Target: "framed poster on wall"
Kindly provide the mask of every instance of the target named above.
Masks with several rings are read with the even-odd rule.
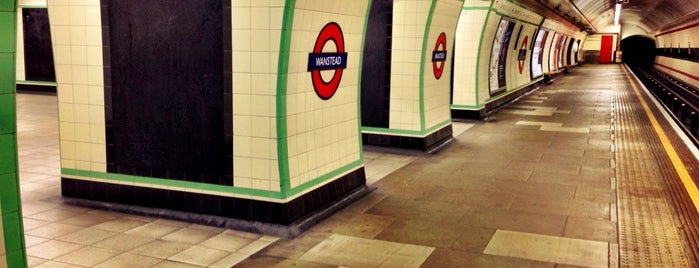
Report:
[[[500,93],[506,91],[506,61],[508,48],[510,40],[515,24],[515,22],[504,19],[502,19],[499,24],[493,43],[492,47],[490,65],[489,73],[490,95],[492,96]]]
[[[548,35],[548,31],[541,29],[537,33],[535,41],[532,52],[531,69],[531,73],[532,79],[543,75],[542,63],[543,59],[544,41]]]

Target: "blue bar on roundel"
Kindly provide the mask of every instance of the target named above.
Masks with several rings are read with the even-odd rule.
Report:
[[[433,51],[432,56],[432,61],[435,62],[445,61],[447,56],[447,51]]]
[[[341,53],[309,53],[308,67],[308,71],[319,70],[345,69],[347,64],[347,52]]]

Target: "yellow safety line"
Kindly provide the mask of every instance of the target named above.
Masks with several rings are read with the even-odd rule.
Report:
[[[655,131],[658,135],[665,150],[682,182],[694,205],[695,209],[699,212],[699,189],[689,174],[686,168],[663,130],[646,102],[641,96],[640,90],[637,87],[629,75],[628,71],[624,69],[626,76],[637,95],[645,111],[648,116]]]

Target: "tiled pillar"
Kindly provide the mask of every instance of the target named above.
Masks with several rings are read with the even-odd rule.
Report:
[[[0,216],[0,267],[26,267],[26,259],[20,201],[17,155],[16,134],[15,72],[15,40],[16,4],[14,0],[0,2],[0,37],[3,41],[0,45]]]
[[[61,142],[62,191],[64,196],[156,208],[283,224],[289,224],[328,204],[364,186],[358,104],[362,44],[368,1],[339,2],[330,0],[245,1],[207,0],[184,6],[147,6],[125,2],[87,1],[82,5],[61,1],[49,2],[49,12],[56,56]]]
[[[50,38],[48,13],[45,0],[25,0],[23,1],[18,1],[17,16],[16,65],[16,76],[17,90],[25,92],[45,92],[56,93],[55,73],[51,42]]]
[[[463,1],[411,1],[395,0],[392,7],[389,34],[379,33],[366,37],[368,44],[376,43],[381,36],[390,36],[390,51],[385,51],[385,58],[390,59],[386,64],[390,64],[390,69],[386,70],[390,77],[383,78],[381,74],[373,74],[365,73],[364,79],[384,79],[391,85],[386,91],[382,85],[368,85],[363,88],[363,94],[372,94],[373,91],[380,90],[384,91],[386,101],[378,104],[385,106],[384,110],[388,112],[388,124],[375,124],[370,118],[374,114],[363,114],[364,124],[362,130],[364,143],[369,144],[426,150],[451,137],[451,120],[449,106],[449,99],[451,83],[451,67],[455,28]],[[377,4],[371,14],[378,17],[385,17],[380,9],[387,8]],[[375,62],[366,61],[365,66],[370,69]],[[380,77],[371,77],[367,75],[377,75]]]

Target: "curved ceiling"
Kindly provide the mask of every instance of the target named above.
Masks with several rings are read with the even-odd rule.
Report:
[[[614,24],[614,9],[617,2],[622,3],[620,22],[623,31],[624,24],[634,25],[646,31],[649,35],[693,21],[699,18],[699,1],[677,0],[515,0],[545,14],[555,12],[559,19],[563,19],[581,29],[586,29],[591,32],[599,32]]]

